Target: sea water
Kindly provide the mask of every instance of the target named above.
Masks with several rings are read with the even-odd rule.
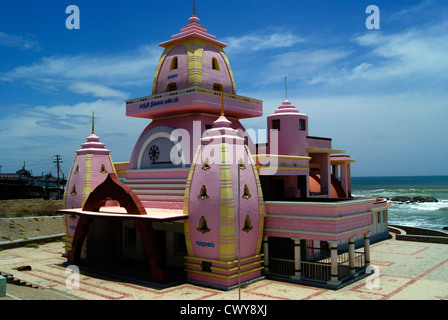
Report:
[[[389,224],[420,227],[439,230],[448,226],[448,176],[417,176],[415,177],[352,177],[352,196],[357,197],[377,197],[390,199],[397,196],[403,196],[414,197],[419,196],[436,198],[439,202],[424,202],[406,203],[387,200],[393,205],[389,210]]]

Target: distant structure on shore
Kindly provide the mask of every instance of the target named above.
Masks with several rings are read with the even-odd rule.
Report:
[[[31,171],[26,170],[24,162],[23,167],[15,173],[0,173],[0,200],[17,199],[42,198],[45,199],[58,199],[58,179],[50,173],[39,176],[33,176]],[[60,188],[59,193],[59,198],[61,199],[64,192],[64,188],[66,181],[63,177],[62,179],[59,179]]]
[[[337,289],[364,276],[370,264],[370,243],[388,238],[388,205],[385,199],[369,198],[356,198],[351,195],[351,166],[354,161],[342,150],[333,148],[332,139],[308,135],[310,123],[307,115],[301,112],[287,99],[267,119],[267,144],[254,144],[239,120],[263,116],[262,100],[237,95],[232,69],[224,50],[226,46],[199,24],[199,19],[193,14],[184,28],[169,40],[160,44],[164,49],[156,69],[151,95],[126,101],[126,116],[148,119],[149,123],[135,143],[129,162],[113,164],[108,151],[93,132],[77,153],[69,178],[65,197],[66,233],[65,241],[68,262],[81,265],[90,261],[103,261],[106,269],[109,261],[145,261],[151,281],[164,284],[180,280],[226,290],[267,277]]]

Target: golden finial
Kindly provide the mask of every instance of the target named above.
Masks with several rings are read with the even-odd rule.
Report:
[[[193,15],[191,16],[195,17],[195,0],[193,0]]]
[[[221,94],[222,98],[221,111],[221,116],[224,116],[224,91],[222,91]]]
[[[94,110],[92,113],[92,134],[94,134]]]

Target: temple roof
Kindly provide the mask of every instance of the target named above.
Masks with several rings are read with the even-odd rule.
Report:
[[[189,17],[189,24],[183,28],[182,28],[180,33],[173,35],[170,40],[163,42],[158,45],[165,48],[172,44],[190,39],[197,39],[204,40],[220,47],[224,49],[227,45],[221,42],[216,40],[216,37],[208,33],[206,29],[202,25],[198,24],[200,19],[195,16]]]

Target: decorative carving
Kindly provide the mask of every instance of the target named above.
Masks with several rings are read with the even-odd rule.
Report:
[[[199,198],[203,200],[209,198],[208,194],[207,196],[207,191],[205,185],[203,185],[201,189],[200,193],[198,197]]]
[[[244,185],[244,191],[243,198],[248,199],[252,196],[251,195],[247,186],[248,185]]]
[[[207,223],[204,217],[205,216],[201,216],[197,230],[203,234],[212,230],[208,228]]]
[[[151,161],[152,159],[152,164],[155,164],[159,157],[160,153],[158,146],[154,145],[150,147],[149,152],[149,157]]]
[[[203,165],[201,169],[205,171],[209,169],[210,169],[210,167],[208,163],[208,158],[206,158]]]
[[[101,169],[100,173],[107,173],[107,171],[104,164],[101,165]]]
[[[252,230],[253,228],[251,224],[251,221],[249,215],[247,215],[245,219],[245,224],[242,230],[243,231],[248,232]]]
[[[245,170],[246,168],[246,166],[245,166],[243,161],[240,157],[239,164],[239,169],[241,170]]]
[[[77,194],[76,189],[76,185],[73,185],[71,192],[72,195],[76,195]]]
[[[75,169],[74,174],[78,174],[79,172],[79,165],[77,165]]]

